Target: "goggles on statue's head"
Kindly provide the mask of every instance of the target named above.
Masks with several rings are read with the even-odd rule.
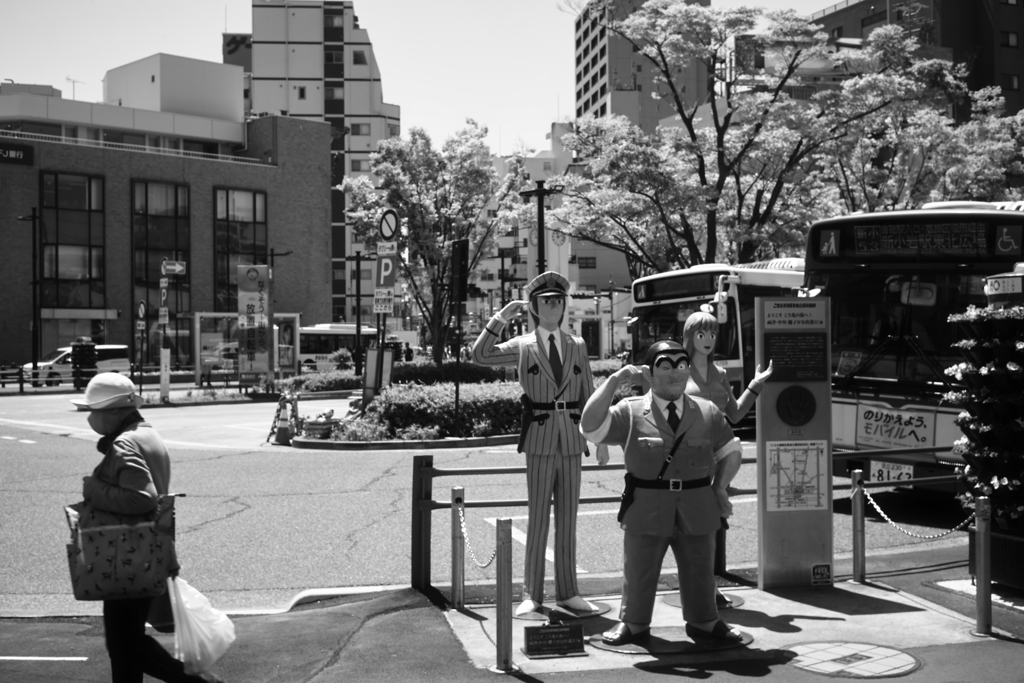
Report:
[[[652,369],[660,367],[669,367],[673,369],[681,368],[688,368],[690,364],[690,358],[688,352],[683,349],[671,349],[659,353],[654,359],[652,363]]]
[[[655,343],[648,348],[645,354],[643,363],[652,372],[659,363],[666,362],[673,368],[677,368],[684,359],[689,366],[689,355],[682,344],[674,340],[663,340]]]

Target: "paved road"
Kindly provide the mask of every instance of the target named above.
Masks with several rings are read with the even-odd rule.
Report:
[[[409,584],[410,568],[411,458],[426,451],[331,451],[296,449],[265,444],[277,404],[245,404],[143,409],[170,444],[174,461],[172,489],[189,494],[178,505],[179,548],[185,576],[229,612],[281,609],[301,590]],[[99,460],[83,416],[67,402],[69,395],[38,394],[27,397],[0,397],[0,516],[0,574],[10,578],[0,584],[0,615],[94,614],[99,606],[74,601],[69,594],[63,544],[67,541],[62,506],[79,499],[80,480]],[[615,577],[621,572],[621,542],[613,504],[595,504],[580,510],[578,559],[581,577]],[[927,535],[953,526],[964,517],[956,504],[895,492],[876,495],[890,515],[913,533]],[[436,479],[433,498],[448,501],[450,486],[463,485],[467,500],[525,499],[524,480],[515,474]],[[757,554],[755,497],[737,496],[728,547],[729,569],[756,566]],[[495,519],[512,517],[517,541],[525,540],[524,507],[469,509],[466,522],[470,544],[482,563],[494,548]],[[513,446],[433,450],[434,465],[444,468],[522,466]],[[909,537],[873,516],[868,526],[868,552],[876,557],[917,543],[930,547],[965,546],[966,536],[961,532],[936,541]],[[446,584],[450,575],[450,514],[443,510],[434,513],[431,573],[436,584]],[[836,493],[834,535],[837,558],[851,553],[849,503],[845,493]],[[614,496],[621,492],[621,471],[598,471],[584,476],[583,497]],[[494,566],[480,570],[467,552],[467,582],[494,583]],[[330,406],[340,413],[349,407],[346,399],[302,403],[302,412],[318,412]],[[755,467],[748,464],[735,482],[739,488],[753,488]],[[521,576],[522,553],[515,553],[514,576]],[[613,449],[612,462],[621,462],[621,452]]]

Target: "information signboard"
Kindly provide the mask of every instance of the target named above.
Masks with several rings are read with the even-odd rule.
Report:
[[[272,305],[271,279],[269,265],[239,265],[237,271],[238,295],[238,318],[239,338],[238,361],[241,383],[256,383],[261,376],[265,376],[273,372],[273,336],[271,331]]]
[[[580,656],[587,656],[584,646],[584,633],[582,623],[557,623],[524,627],[524,645],[521,650],[529,659],[542,658]]]
[[[771,362],[774,370],[759,394],[757,418],[759,514],[758,519],[759,589],[829,585],[833,560],[832,511],[830,342],[829,337],[830,302],[827,297],[809,298],[756,298],[756,358],[763,368]]]

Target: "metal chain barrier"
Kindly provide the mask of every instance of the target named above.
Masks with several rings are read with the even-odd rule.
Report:
[[[862,488],[864,494],[873,507],[886,522],[906,535],[923,540],[932,540],[944,537],[964,528],[975,519],[976,513],[973,513],[957,526],[952,529],[932,535],[923,535],[912,532],[904,528],[889,518],[876,502],[867,490]],[[853,496],[853,491],[851,488],[851,499]]]
[[[468,536],[465,519],[465,512],[463,504],[459,501],[458,506],[458,511],[463,538],[468,549],[471,558],[476,565],[481,569],[489,567],[493,562],[497,554],[497,547],[492,553],[489,559],[484,563],[480,563],[476,556]]]

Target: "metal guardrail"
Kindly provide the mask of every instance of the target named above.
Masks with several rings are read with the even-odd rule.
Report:
[[[526,467],[450,468],[433,468],[433,456],[423,455],[413,457],[413,484],[411,534],[411,586],[424,592],[431,588],[431,553],[432,511],[442,509],[455,510],[456,504],[466,508],[521,507],[529,505],[527,499],[484,500],[468,501],[461,497],[458,503],[433,500],[433,479],[442,477],[508,474],[525,474]],[[871,458],[875,460],[909,454],[931,453],[947,451],[949,447],[925,447],[918,448],[882,449],[839,453],[833,454],[833,459]],[[899,486],[952,483],[960,479],[959,474],[933,477],[923,477],[895,482],[861,482],[862,488],[891,488]],[[715,573],[721,575],[726,571],[726,545],[727,537],[725,529],[720,529],[716,538]],[[581,497],[579,504],[614,503],[620,502],[621,496]],[[625,470],[624,464],[584,465],[582,471],[598,471]],[[729,495],[757,495],[757,489],[729,487]],[[848,484],[834,484],[833,490],[850,490],[858,485],[859,478]],[[453,591],[458,591],[458,587],[453,586]]]
[[[0,369],[0,388],[6,388],[7,383],[17,383],[19,386],[19,392],[24,394],[25,390],[24,384],[27,380],[26,373],[22,367]]]
[[[430,587],[431,514],[435,509],[452,508],[452,569],[451,602],[455,610],[464,608],[464,547],[467,542],[463,507],[527,506],[527,500],[465,501],[463,487],[452,487],[450,504],[433,500],[433,478],[446,476],[525,473],[525,467],[434,469],[432,456],[414,456],[412,520],[412,587],[425,593]],[[507,674],[520,671],[512,660],[512,586],[511,519],[501,518],[497,523],[495,555],[491,559],[497,558],[496,594],[497,630],[495,643],[496,663],[488,669],[493,672]],[[992,634],[991,579],[991,506],[987,496],[976,499],[976,513],[955,528],[941,535],[954,532],[976,519],[976,625],[971,634],[989,638]],[[852,489],[853,561],[853,581],[863,583],[866,579],[865,500],[867,488],[892,488],[897,485],[912,485],[926,483],[951,483],[960,479],[959,475],[916,478],[895,483],[886,481],[864,482],[862,470],[856,469],[850,472],[852,484],[833,486],[833,490]],[[906,451],[939,451],[945,448],[894,449],[859,452],[860,457],[868,453],[874,459],[902,454]],[[716,542],[716,552],[721,554],[721,570],[716,556],[716,574],[724,570],[725,532],[723,528]],[[582,497],[579,503],[616,502],[619,497]],[[583,466],[584,470],[623,470],[625,465]],[[757,494],[757,489],[730,489],[730,495]],[[893,523],[872,500],[876,508],[888,522]]]
[[[425,593],[431,586],[431,555],[432,511],[452,508],[454,503],[433,500],[433,479],[443,477],[506,474],[526,474],[526,467],[457,468],[449,469],[433,468],[433,456],[422,455],[413,457],[413,486],[411,532],[411,587]],[[525,499],[463,501],[462,506],[469,508],[500,507],[526,507],[529,502]],[[579,504],[608,503],[618,503],[622,496],[612,496],[580,498]],[[594,471],[625,470],[624,464],[609,465],[586,465],[582,467],[583,471]]]

